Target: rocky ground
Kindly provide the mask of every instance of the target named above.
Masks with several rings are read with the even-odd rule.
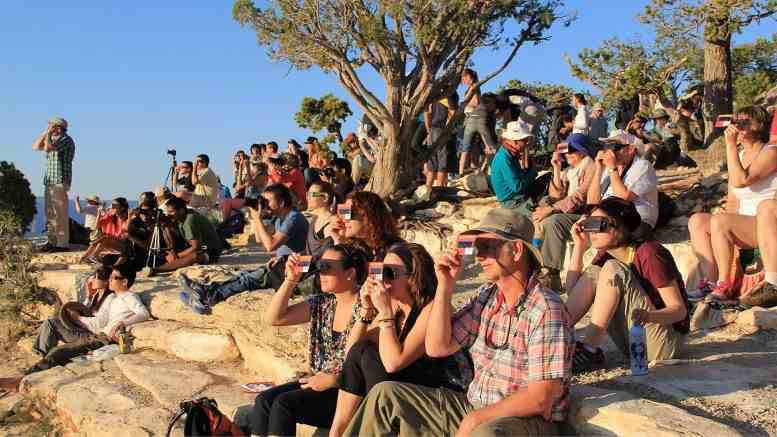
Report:
[[[163,436],[168,421],[182,400],[203,396],[215,397],[224,413],[231,414],[252,403],[254,395],[241,392],[239,384],[256,381],[284,382],[303,370],[307,360],[306,327],[274,328],[261,323],[261,314],[269,298],[267,292],[244,293],[216,306],[212,316],[193,315],[178,299],[178,288],[172,275],[140,279],[134,289],[149,307],[155,319],[134,328],[135,352],[98,362],[73,363],[28,377],[23,384],[23,394],[0,399],[0,432],[4,435],[56,435],[60,433],[93,436]],[[653,363],[649,377],[629,377],[623,359],[610,343],[606,348],[610,368],[576,377],[570,421],[580,435],[650,435],[673,436],[777,435],[777,366],[777,311],[754,310],[725,316],[726,327],[695,332],[688,339],[688,350],[680,361]],[[687,243],[687,215],[700,207],[708,210],[718,206],[720,193],[725,191],[725,179],[715,176],[704,178],[699,172],[684,169],[661,173],[662,189],[677,199],[679,215],[659,234],[675,257],[684,276],[692,281],[696,265]],[[473,226],[494,204],[493,198],[472,198],[461,202],[438,202],[402,222],[405,238],[422,244],[435,255],[446,246],[454,234]],[[56,291],[63,302],[74,298],[73,279],[85,269],[74,262],[80,254],[44,255],[37,259],[41,284]],[[186,273],[218,281],[241,269],[254,267],[269,257],[254,246],[235,241],[237,248],[218,266],[193,269]],[[31,336],[20,341],[0,365],[0,376],[17,374],[36,359],[30,352]],[[470,298],[482,280],[476,266],[468,267],[455,295],[457,306]],[[310,428],[300,427],[300,434],[310,434]],[[52,313],[51,308],[42,310],[43,315]]]

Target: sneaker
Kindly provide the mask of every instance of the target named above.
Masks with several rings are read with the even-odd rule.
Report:
[[[732,285],[728,282],[721,282],[716,284],[710,293],[706,298],[705,301],[710,301],[727,302],[736,301],[732,294]]]
[[[191,308],[194,312],[198,314],[203,315],[208,313],[208,307],[200,300],[199,296],[195,293],[191,293],[186,291],[182,291],[179,295],[181,301],[186,305]]]
[[[596,351],[592,352],[588,350],[582,342],[576,342],[575,350],[572,368],[573,374],[583,373],[601,369],[605,367],[605,357],[601,348],[596,348]]]
[[[740,299],[741,304],[751,307],[756,307],[769,308],[777,306],[777,286],[765,281],[756,286],[750,293]]]
[[[181,287],[186,291],[194,294],[198,296],[200,300],[206,299],[206,291],[205,287],[201,284],[189,278],[184,274],[178,274],[178,282]]]
[[[709,281],[705,278],[700,279],[696,289],[690,290],[687,291],[687,296],[689,301],[694,302],[700,301],[704,299],[707,295],[711,293],[715,286],[715,284]]]

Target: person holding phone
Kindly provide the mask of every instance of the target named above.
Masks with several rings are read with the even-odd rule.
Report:
[[[593,146],[586,134],[571,134],[566,143],[560,143],[551,160],[553,175],[549,187],[550,200],[549,204],[537,207],[532,215],[532,220],[540,230],[541,248],[545,267],[549,270],[551,288],[557,291],[561,289],[560,271],[562,270],[570,226],[579,219],[585,205],[588,190],[594,178]],[[569,166],[562,171],[562,160],[566,161]]]
[[[729,178],[725,211],[713,214],[704,212],[692,215],[688,224],[693,249],[699,261],[700,283],[689,293],[692,299],[701,299],[708,295],[714,300],[731,303],[736,302],[735,285],[732,280],[732,262],[735,250],[757,248],[759,238],[768,238],[772,236],[759,236],[756,216],[762,202],[774,198],[777,193],[777,144],[769,144],[769,117],[766,110],[757,106],[746,106],[735,112],[733,120],[723,132],[726,149],[726,159]]]
[[[670,252],[655,240],[642,240],[638,233],[642,220],[633,202],[610,196],[596,205],[589,206],[589,213],[571,226],[574,247],[566,279],[566,289],[570,295],[567,304],[573,326],[590,312],[591,321],[585,329],[583,340],[577,342],[572,372],[578,373],[604,368],[605,360],[601,345],[607,332],[623,355],[629,356],[629,331],[634,324],[645,324],[648,360],[675,359],[681,351],[690,328],[690,307],[682,277]],[[583,270],[583,255],[591,245],[597,252],[589,267]]]
[[[453,291],[465,265],[453,246],[434,267],[438,285],[432,303],[425,339],[426,353],[432,357],[445,357],[464,349],[470,353],[474,366],[474,375],[466,394],[443,387],[435,388],[395,381],[381,382],[372,388],[345,432],[345,436],[410,435],[532,435],[560,435],[560,422],[565,420],[571,382],[571,366],[574,343],[569,317],[560,296],[540,285],[536,277],[541,267],[541,254],[531,243],[534,230],[531,220],[514,210],[498,208],[489,211],[477,226],[466,233],[476,236],[477,259],[488,282],[482,285],[473,299],[454,313],[452,303]]]
[[[337,400],[337,408],[329,434],[333,437],[341,436],[364,397],[377,384],[384,381],[400,381],[432,387],[446,387],[460,392],[464,389],[453,381],[447,369],[453,369],[456,379],[461,379],[456,357],[432,358],[426,354],[425,337],[437,284],[434,272],[434,262],[424,247],[418,244],[394,245],[381,263],[369,263],[382,266],[382,280],[368,278],[362,287],[360,293],[363,309],[375,318],[373,324],[360,324],[350,334],[364,338],[354,344],[347,356],[337,384],[340,388]]]
[[[353,333],[357,326],[372,322],[360,306],[359,290],[367,275],[367,264],[371,259],[369,251],[362,241],[352,241],[327,248],[318,264],[321,276],[321,289],[304,300],[289,306],[294,289],[301,279],[302,273],[298,267],[298,255],[291,255],[286,262],[284,282],[274,295],[264,314],[264,322],[272,326],[290,326],[310,323],[309,371],[307,376],[295,381],[280,385],[265,391],[257,396],[249,421],[250,434],[264,436],[270,435],[291,436],[296,434],[296,423],[302,423],[317,427],[329,427],[334,416],[338,393],[337,378],[341,372],[344,359],[352,345],[361,338]]]

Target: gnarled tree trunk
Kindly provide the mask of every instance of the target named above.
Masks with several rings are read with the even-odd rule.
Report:
[[[731,53],[731,37],[730,32],[724,31],[719,26],[727,26],[727,22],[714,21],[710,20],[705,25],[704,60],[704,91],[702,111],[704,116],[705,136],[705,146],[710,146],[716,138],[722,135],[722,129],[713,127],[717,117],[721,114],[731,114],[733,110],[733,95]],[[715,33],[724,35],[716,36]],[[718,26],[714,28],[710,26]]]
[[[392,124],[385,124],[381,132],[384,140],[382,146],[376,151],[376,160],[366,189],[373,192],[386,199],[400,189],[408,186],[413,182],[418,165],[413,162],[413,154],[410,145],[413,138],[415,124],[411,121],[404,124],[413,126],[403,126],[399,129]]]

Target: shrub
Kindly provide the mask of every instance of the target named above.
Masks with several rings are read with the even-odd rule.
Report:
[[[23,232],[27,232],[32,221],[36,213],[36,199],[31,191],[29,182],[22,172],[17,169],[14,164],[4,161],[0,161],[0,210],[10,210],[18,219]]]

